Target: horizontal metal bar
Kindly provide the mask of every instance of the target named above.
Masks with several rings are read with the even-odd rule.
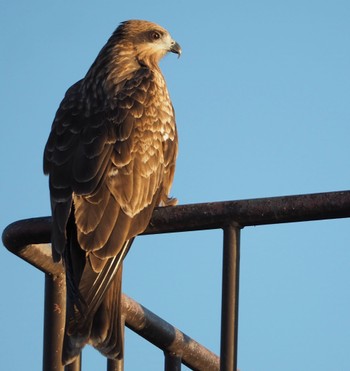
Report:
[[[171,207],[162,207],[155,209],[150,223],[144,234],[150,234],[222,228],[234,222],[242,227],[256,225],[260,225],[317,220],[340,218],[350,217],[350,191],[334,192],[255,199],[182,205]],[[4,231],[2,237],[4,245],[13,252],[18,248],[34,243],[50,243],[51,225],[51,217],[42,217],[18,221],[9,225]]]
[[[249,226],[318,220],[341,218],[350,217],[350,191],[341,191],[339,192],[334,192],[311,194],[266,198],[206,203],[181,205],[173,207],[159,208],[154,211],[150,224],[145,233],[148,234],[223,228],[228,225],[235,223],[242,227]]]

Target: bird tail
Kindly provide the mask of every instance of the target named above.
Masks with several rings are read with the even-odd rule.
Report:
[[[109,358],[115,359],[123,357],[123,327],[121,317],[121,297],[122,267],[120,267],[105,295],[95,314],[89,318],[83,317],[79,311],[76,311],[75,316],[67,318],[66,330],[64,336],[62,359],[64,365],[69,364],[74,361],[86,344],[92,345],[104,355]]]
[[[123,329],[124,331],[121,315],[121,296],[122,268],[121,266],[117,273],[117,277],[113,281],[109,290],[94,317],[90,337],[90,343],[105,356],[112,359],[121,359],[123,356]]]
[[[123,354],[123,327],[121,317],[121,303],[122,263],[134,239],[125,242],[122,249],[118,255],[109,259],[100,272],[96,273],[87,262],[81,273],[78,286],[75,276],[72,277],[72,271],[69,267],[69,260],[66,268],[71,273],[67,275],[67,300],[66,327],[64,337],[62,357],[62,361],[64,365],[72,363],[80,353],[83,347],[87,344],[91,344],[105,356],[113,359],[122,358]]]

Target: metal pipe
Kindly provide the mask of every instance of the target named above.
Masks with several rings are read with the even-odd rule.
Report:
[[[124,359],[120,360],[107,359],[107,371],[123,371],[124,369],[123,360]]]
[[[45,274],[45,290],[44,313],[43,357],[43,371],[81,371],[81,355],[79,355],[75,361],[69,365],[65,366],[62,365],[62,350],[65,322],[65,313],[66,291],[65,275],[62,269],[54,272],[60,271],[58,274]]]
[[[242,226],[262,225],[292,222],[329,219],[350,217],[350,191],[322,193],[290,196],[219,202],[183,205],[168,207],[162,207],[155,209],[149,225],[144,234],[150,234],[165,233],[206,229],[217,229],[227,225],[229,221],[233,221]],[[51,217],[41,217],[18,221],[9,225],[4,231],[2,237],[4,245],[11,251],[15,253],[16,249],[29,244],[48,243],[51,238]]]
[[[161,318],[127,296],[124,293],[122,302],[124,315],[126,316],[126,324],[130,329],[164,351],[182,357],[182,363],[194,370],[219,371],[219,357]]]
[[[45,291],[44,314],[44,333],[43,356],[43,371],[63,371],[64,367],[61,360],[63,338],[65,322],[65,276],[62,274],[56,276],[45,274]]]
[[[239,278],[240,256],[240,229],[236,226],[230,225],[224,228],[223,264],[222,277],[222,300],[221,323],[221,338],[220,361],[220,371],[237,371],[237,350],[238,328],[238,315],[239,293]]]
[[[164,370],[167,371],[181,371],[181,356],[174,354],[175,353],[164,352],[165,361]]]
[[[340,192],[335,192],[278,197],[231,201],[209,203],[181,205],[173,207],[157,208],[154,212],[150,223],[144,234],[167,233],[174,232],[221,228],[231,222],[235,222],[242,227],[248,226],[296,222],[350,217],[350,191],[342,191]]]

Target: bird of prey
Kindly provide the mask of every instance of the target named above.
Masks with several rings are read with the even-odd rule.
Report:
[[[158,64],[161,58],[169,52],[181,55],[181,48],[165,29],[156,24],[141,20],[130,20],[120,24],[100,52],[85,77],[69,88],[57,111],[44,152],[44,173],[49,175],[49,181],[52,216],[52,254],[55,262],[63,261],[66,273],[67,293],[66,324],[62,356],[63,364],[71,363],[87,342],[111,359],[122,358],[121,319],[120,309],[122,264],[135,236],[143,232],[149,223],[154,208],[159,205],[175,205],[177,200],[169,197],[174,174],[178,143],[174,111],[164,79]]]

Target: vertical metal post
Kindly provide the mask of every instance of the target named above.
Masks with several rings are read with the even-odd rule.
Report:
[[[124,370],[123,363],[123,359],[119,360],[107,359],[107,371],[122,371]]]
[[[164,353],[165,359],[165,365],[164,370],[167,371],[180,371],[181,369],[181,357],[173,353],[170,353],[165,351]]]
[[[240,230],[238,226],[231,225],[224,228],[223,264],[222,283],[222,301],[221,324],[221,338],[220,361],[220,371],[237,371],[237,348],[238,326],[238,312],[239,290],[239,275],[240,253]]]
[[[64,367],[61,360],[62,348],[62,341],[64,332],[65,320],[65,279],[64,274],[54,275],[45,274],[45,292],[44,315],[44,333],[43,356],[43,371],[63,371]]]

